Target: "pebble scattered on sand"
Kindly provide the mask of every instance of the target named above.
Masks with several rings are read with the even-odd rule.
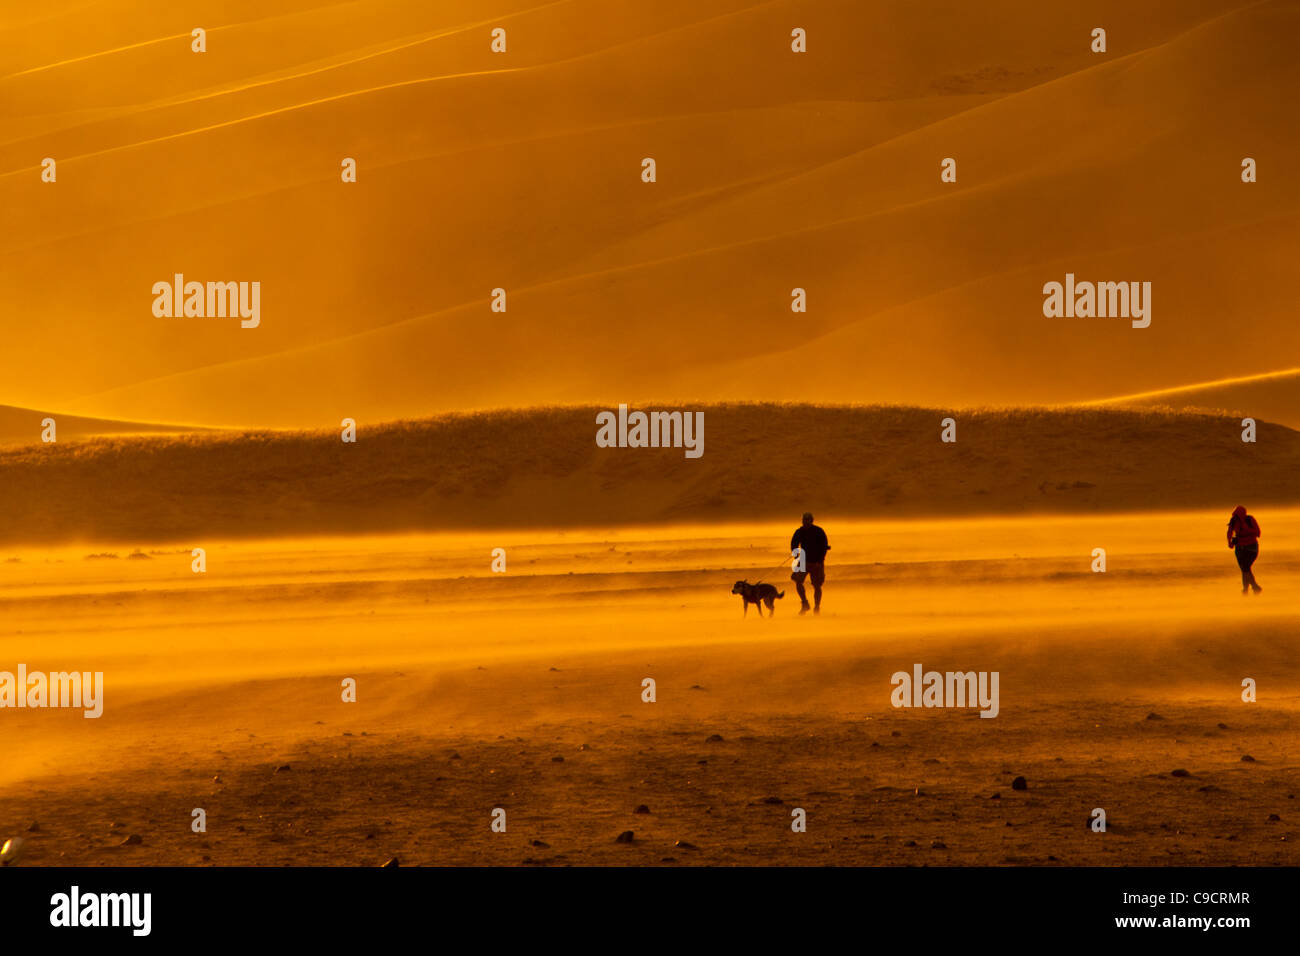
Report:
[[[1023,791],[1028,789],[1027,780],[1022,776],[1017,776],[1012,782],[1012,789],[1015,790]]]
[[[8,840],[0,847],[0,866],[7,866],[15,864],[22,854],[25,846],[25,841],[21,838],[16,837]]]
[[[1248,754],[1243,754],[1240,759],[1243,762],[1256,762],[1255,758]]]
[[[647,805],[642,804],[637,806],[634,811],[635,814],[648,814],[651,812]]]
[[[1185,769],[1179,768],[1171,771],[1171,776],[1176,777],[1187,777],[1191,776],[1189,772]]]
[[[141,845],[143,841],[142,837],[137,834],[131,834],[122,840],[119,846]]]
[[[630,830],[621,832],[616,839],[616,843],[629,844],[634,841],[634,832]]]
[[[284,764],[276,768],[274,772],[277,774],[283,772],[291,771],[292,767],[288,764]]]
[[[718,734],[714,734],[706,738],[706,742],[723,742],[724,738]]]

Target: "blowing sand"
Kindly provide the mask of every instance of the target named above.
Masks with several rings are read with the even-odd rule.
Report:
[[[1263,513],[1262,596],[1242,598],[1219,512],[1041,518],[845,522],[824,518],[832,539],[825,613],[801,618],[785,573],[769,577],[786,591],[774,619],[744,618],[729,585],[776,565],[790,526],[702,525],[500,536],[439,535],[212,544],[207,574],[193,574],[188,550],[5,549],[0,567],[0,668],[103,670],[107,686],[103,718],[57,710],[6,712],[6,758],[0,772],[0,828],[28,837],[31,864],[263,864],[492,863],[1279,864],[1296,862],[1296,753],[1300,671],[1294,652],[1300,511]],[[913,667],[1000,672],[1000,715],[983,720],[974,709],[893,709],[889,675]],[[1091,548],[1107,548],[1108,571],[1090,573]],[[1086,829],[1094,807],[1107,810],[1108,833]],[[506,548],[507,573],[489,571],[491,548]],[[194,807],[208,811],[208,833],[190,832]],[[1259,702],[1241,702],[1242,678],[1257,680]],[[791,833],[792,809],[807,811],[808,833]],[[343,678],[357,679],[357,703],[340,701]],[[493,808],[507,810],[507,832],[490,832]],[[657,702],[641,702],[643,677],[657,681]]]

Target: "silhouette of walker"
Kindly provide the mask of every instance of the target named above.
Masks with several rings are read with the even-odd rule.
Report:
[[[825,556],[830,547],[825,531],[813,523],[813,515],[805,512],[802,517],[802,526],[795,531],[791,540],[791,552],[802,548],[805,560],[806,571],[795,571],[790,574],[802,603],[800,614],[806,614],[810,608],[804,586],[804,580],[811,576],[814,592],[814,603],[812,607],[814,614],[819,614],[822,595],[822,588],[825,578]]]
[[[1263,590],[1256,581],[1251,569],[1259,554],[1259,539],[1261,532],[1259,525],[1254,517],[1248,514],[1244,506],[1238,506],[1233,512],[1228,524],[1227,531],[1228,547],[1234,549],[1242,577],[1242,595],[1247,594],[1252,588],[1255,594]]]

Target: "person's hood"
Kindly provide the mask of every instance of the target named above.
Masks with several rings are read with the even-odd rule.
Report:
[[[1247,509],[1243,506],[1237,506],[1233,512],[1233,517],[1244,517],[1247,513]]]

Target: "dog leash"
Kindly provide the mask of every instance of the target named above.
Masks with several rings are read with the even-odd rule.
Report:
[[[782,559],[784,560],[774,568],[753,582],[755,585],[763,583],[764,578],[785,567],[786,567],[786,559]]]

